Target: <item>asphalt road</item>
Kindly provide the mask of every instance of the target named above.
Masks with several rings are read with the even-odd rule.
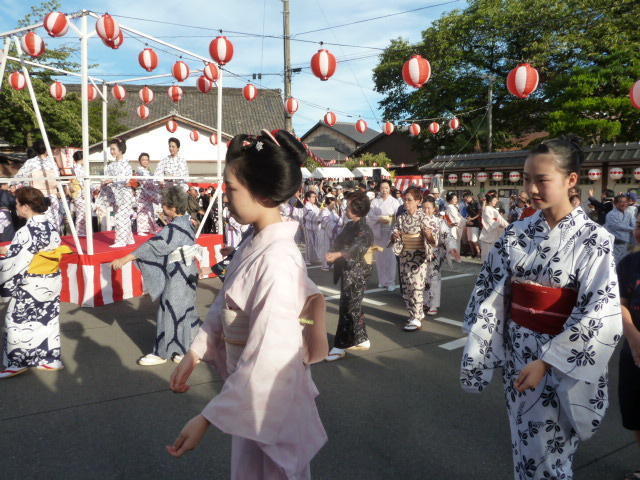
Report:
[[[167,389],[173,364],[143,368],[134,363],[141,354],[149,352],[153,342],[156,305],[145,297],[104,307],[83,310],[64,303],[62,321],[64,371],[56,373],[34,371],[0,382],[0,479],[226,479],[229,475],[230,439],[212,427],[199,449],[178,461],[165,453],[164,446],[173,440],[186,421],[198,412],[221,387],[220,379],[204,365],[199,366],[192,378],[192,390],[179,396]],[[443,305],[438,315],[424,324],[423,330],[412,334],[400,330],[406,316],[399,292],[376,291],[377,280],[372,277],[364,305],[372,348],[366,352],[350,354],[342,361],[313,365],[312,372],[321,394],[317,403],[330,440],[311,464],[314,479],[386,479],[396,476],[405,479],[512,479],[509,431],[500,381],[481,395],[465,394],[458,385],[458,371],[463,339],[459,324],[479,266],[465,263],[444,272]],[[599,433],[581,446],[575,462],[576,480],[621,479],[625,472],[640,467],[640,452],[620,423],[617,398],[617,356],[611,362],[611,407]],[[327,293],[330,339],[337,323],[337,287],[331,284],[331,274],[312,267],[309,274]],[[200,312],[204,316],[220,285],[217,279],[202,281],[197,295]]]

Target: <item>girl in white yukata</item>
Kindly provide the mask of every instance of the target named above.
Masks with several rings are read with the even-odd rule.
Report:
[[[386,288],[390,291],[396,290],[396,278],[397,264],[395,256],[392,249],[388,246],[390,240],[396,213],[401,204],[398,200],[391,196],[391,182],[383,179],[380,183],[380,196],[374,199],[371,203],[371,208],[367,218],[374,235],[374,244],[384,249],[376,254],[376,265],[378,280],[378,286]]]
[[[43,193],[32,187],[22,187],[16,191],[16,206],[18,214],[27,220],[27,224],[17,231],[10,245],[0,248],[0,253],[5,256],[0,258],[0,300],[9,302],[6,314],[2,353],[5,369],[0,372],[0,378],[8,378],[25,372],[29,368],[48,371],[62,370],[59,317],[62,280],[59,265],[62,254],[72,252],[68,246],[61,246],[61,236],[44,214],[47,208]]]
[[[329,272],[330,268],[326,259],[326,254],[330,251],[331,247],[341,225],[341,218],[337,211],[337,203],[336,198],[332,195],[327,195],[325,198],[325,207],[321,211],[321,222],[319,236],[319,255],[322,261],[321,270]]]
[[[501,367],[510,425],[515,480],[573,479],[572,464],[580,441],[590,438],[601,423],[608,404],[607,364],[621,336],[622,328],[619,290],[613,255],[613,238],[605,229],[589,219],[581,207],[573,208],[569,200],[568,190],[577,184],[583,156],[579,146],[571,137],[545,141],[531,151],[524,165],[524,186],[538,210],[536,214],[512,224],[489,253],[480,273],[465,313],[465,329],[469,334],[461,365],[461,383],[465,390],[478,393],[487,387],[495,370]]]
[[[74,164],[73,167],[73,173],[75,177],[70,183],[69,188],[73,206],[75,211],[75,225],[78,236],[86,236],[86,204],[83,193],[83,185],[85,174],[83,163],[83,155],[82,151],[76,151],[73,155]]]
[[[483,262],[486,261],[489,253],[506,228],[509,224],[500,213],[497,207],[499,200],[496,194],[491,193],[487,193],[485,197],[486,203],[482,209],[481,222],[482,228],[479,237],[481,252],[481,258]]]
[[[160,193],[158,183],[153,180],[139,180],[140,186],[136,200],[137,206],[136,225],[137,223],[137,235],[144,236],[157,233],[160,229],[156,221],[155,209],[155,205],[160,202]],[[139,164],[135,171],[135,176],[153,176],[149,169],[150,159],[148,153],[141,153],[138,160]]]
[[[445,213],[450,223],[448,225],[450,234],[455,242],[455,249],[459,252],[463,233],[465,230],[466,222],[460,211],[458,195],[453,192],[449,192],[446,196],[447,205],[445,209]]]
[[[126,152],[126,144],[124,140],[118,138],[111,140],[109,145],[111,155],[115,157],[115,161],[109,163],[105,169],[105,176],[112,177],[102,182],[103,187],[107,187],[107,190],[111,190],[112,198],[114,202],[115,216],[115,242],[109,247],[116,248],[123,247],[135,243],[132,228],[132,220],[134,200],[134,196],[131,188],[129,184],[132,173],[132,169],[129,162],[123,157]]]
[[[320,224],[321,222],[320,209],[317,204],[317,195],[314,190],[310,190],[305,193],[305,197],[303,221],[303,226],[305,242],[305,259],[307,265],[322,262],[318,254],[319,250]]]
[[[185,159],[180,154],[180,140],[172,136],[168,141],[169,155],[160,161],[155,171],[155,176],[165,176],[187,178],[189,174],[187,163]],[[180,185],[186,192],[188,189],[188,185],[186,181],[174,180],[168,180],[164,183],[164,187],[169,187],[175,185]]]
[[[280,129],[275,138],[265,130],[259,137],[237,136],[231,141],[226,158],[225,180],[232,214],[240,223],[253,225],[255,232],[238,249],[229,265],[223,286],[190,350],[172,374],[171,387],[176,393],[188,390],[187,380],[200,359],[212,363],[225,381],[221,391],[199,414],[187,423],[173,445],[167,447],[169,454],[179,457],[199,444],[211,423],[232,436],[231,480],[302,480],[310,478],[310,461],[327,440],[315,403],[318,392],[311,378],[309,364],[322,360],[329,353],[324,319],[325,305],[323,296],[307,276],[304,260],[294,241],[297,223],[282,220],[278,206],[292,197],[302,181],[300,167],[307,156],[303,145],[288,132]]]

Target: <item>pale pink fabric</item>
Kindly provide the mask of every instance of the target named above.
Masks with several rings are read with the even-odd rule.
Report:
[[[297,222],[282,222],[269,226],[244,243],[236,253],[228,269],[224,285],[191,348],[200,357],[212,364],[226,380],[221,392],[206,406],[202,413],[211,423],[226,433],[255,443],[255,445],[242,443],[242,448],[246,455],[232,452],[232,472],[239,472],[231,477],[237,480],[263,478],[308,479],[309,463],[327,440],[315,403],[318,393],[307,366],[303,363],[304,351],[299,315],[308,297],[320,292],[307,276],[303,259],[294,241],[294,236],[298,227]],[[223,338],[221,317],[225,308],[234,310],[249,317],[250,328],[246,344],[234,370],[228,369],[226,346]],[[247,462],[252,465],[267,465],[271,462],[284,472],[284,477],[244,474],[243,465]]]

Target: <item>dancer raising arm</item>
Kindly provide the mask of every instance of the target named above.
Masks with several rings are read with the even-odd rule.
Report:
[[[231,142],[226,158],[225,180],[232,214],[240,224],[253,224],[254,234],[239,247],[228,267],[223,286],[189,351],[172,375],[171,388],[176,392],[186,392],[188,378],[201,358],[213,365],[225,380],[221,391],[201,412],[187,423],[173,445],[167,447],[169,454],[178,457],[199,445],[210,423],[232,436],[231,479],[310,479],[309,463],[327,439],[315,405],[317,390],[311,378],[308,365],[326,358],[328,347],[324,317],[325,307],[323,297],[307,275],[304,261],[294,241],[298,223],[282,221],[278,206],[292,197],[302,182],[300,167],[307,156],[303,145],[287,132],[281,129],[275,138],[264,130],[258,137],[236,136]]]

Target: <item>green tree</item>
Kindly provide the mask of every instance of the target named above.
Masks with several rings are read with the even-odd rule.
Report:
[[[385,168],[392,164],[392,160],[384,153],[373,154],[371,153],[365,153],[365,154],[351,159],[345,162],[344,166],[351,170],[363,166],[367,167],[371,167],[376,166]]]
[[[47,133],[52,146],[80,146],[82,141],[81,122],[80,92],[69,92],[63,101],[57,101],[50,96],[49,87],[56,78],[55,72],[28,66],[31,79]],[[3,114],[0,118],[0,137],[15,146],[29,146],[41,136],[27,87],[21,91],[13,90],[8,84],[8,77],[11,72],[21,70],[20,65],[14,62],[8,62],[3,88],[0,92],[0,110]],[[56,49],[48,49],[37,61],[44,64],[71,71],[79,71],[80,65],[70,60],[77,52],[77,48],[66,45]],[[31,8],[31,12],[18,22],[18,27],[28,26],[39,21],[50,11],[59,10],[61,5],[58,0],[49,0]],[[102,139],[101,112],[101,102],[95,101],[89,105],[90,144]],[[108,118],[108,131],[110,135],[123,129],[119,121],[123,115],[120,105],[109,109]]]

